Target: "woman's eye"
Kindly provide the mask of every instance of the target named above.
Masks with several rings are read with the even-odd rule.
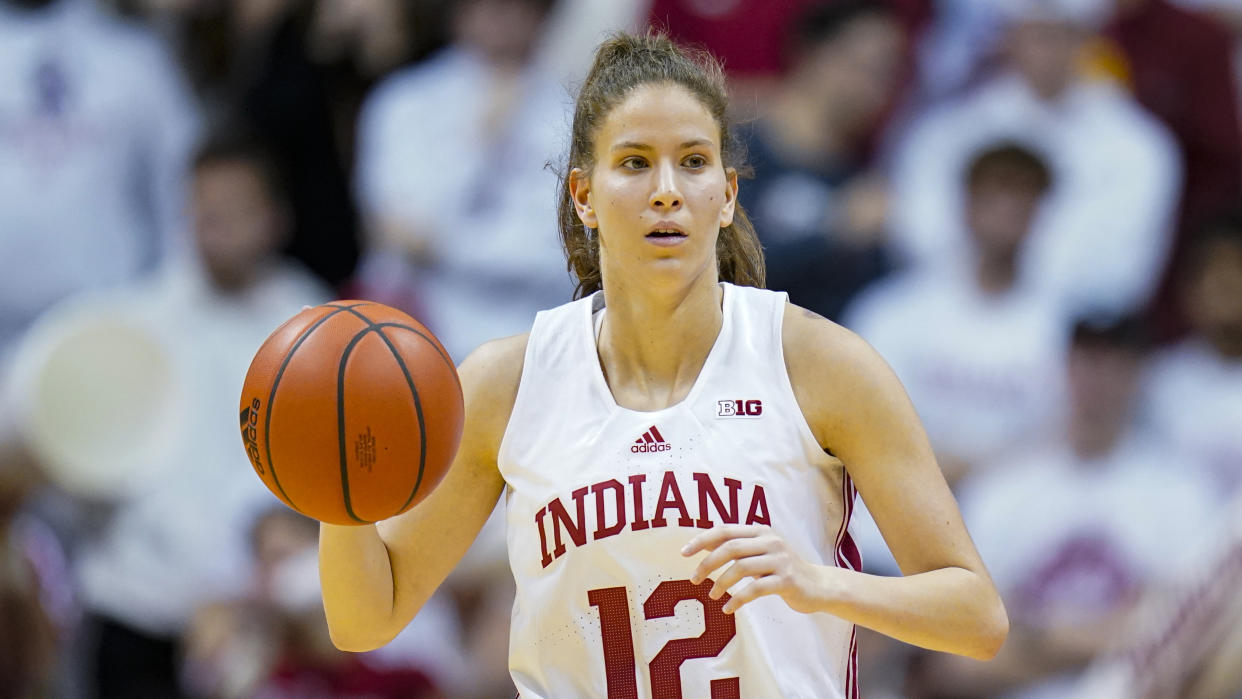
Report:
[[[693,168],[699,168],[704,167],[707,163],[707,159],[700,155],[690,155],[682,162],[687,166]]]
[[[642,157],[632,156],[624,159],[621,163],[622,167],[630,169],[641,169],[646,167],[646,162]]]

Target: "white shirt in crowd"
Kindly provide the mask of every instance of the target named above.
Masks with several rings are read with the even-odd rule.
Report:
[[[1166,259],[1172,220],[1180,194],[1183,167],[1177,147],[1168,131],[1126,94],[1110,84],[1079,82],[1053,103],[1040,100],[1027,83],[1015,75],[1006,75],[987,83],[963,99],[934,110],[918,120],[896,152],[892,172],[894,192],[892,217],[894,242],[903,255],[915,263],[937,265],[963,255],[967,247],[963,218],[966,168],[977,151],[1004,140],[1021,142],[1047,158],[1055,183],[1035,224],[1024,261],[1032,282],[1065,302],[1069,313],[1129,310],[1143,303],[1151,293]]]
[[[197,134],[198,117],[193,99],[166,50],[150,32],[105,14],[92,0],[56,0],[45,8],[30,11],[0,1],[0,354],[44,308],[78,290],[117,283],[156,267],[185,229],[178,223],[184,212],[184,168]]]
[[[1201,537],[1191,547],[1204,550],[1180,575],[1174,589],[1154,591],[1134,613],[1132,622],[1111,652],[1093,662],[1073,694],[1065,694],[1066,699],[1127,699],[1138,696],[1151,697],[1178,696],[1193,686],[1197,696],[1225,696],[1220,691],[1237,691],[1236,659],[1242,635],[1242,596],[1236,592],[1242,588],[1242,496],[1237,496],[1227,507],[1220,528]]]
[[[430,238],[436,265],[414,272],[427,322],[457,361],[486,340],[526,331],[538,310],[568,301],[572,290],[560,245],[556,221],[557,167],[568,150],[569,93],[547,75],[532,69],[515,78],[516,84],[501,86],[480,59],[465,50],[451,48],[384,81],[368,100],[359,123],[358,197],[365,214],[373,221],[399,222]],[[506,126],[489,134],[489,109],[497,108],[498,91],[513,99]],[[374,258],[364,264],[362,275],[380,273]]]
[[[1149,427],[1187,453],[1206,469],[1223,499],[1242,491],[1242,361],[1226,359],[1214,351],[1202,340],[1191,339],[1169,348],[1154,361],[1149,371],[1145,387],[1144,417]]]
[[[1057,618],[1081,625],[1105,619],[1152,586],[1167,585],[1178,577],[1197,540],[1218,527],[1220,508],[1210,485],[1183,455],[1135,431],[1125,436],[1109,454],[1091,460],[1077,456],[1063,440],[1038,449],[1015,452],[1010,459],[960,485],[959,502],[963,517],[1015,624],[1050,624]],[[1056,677],[1011,695],[1027,698],[1064,697],[1071,677]]]
[[[846,325],[867,340],[886,359],[906,388],[938,454],[969,462],[983,462],[1045,428],[1061,406],[1064,354],[1068,346],[1067,324],[1054,305],[1020,285],[994,296],[979,290],[969,270],[958,268],[956,274],[943,270],[913,271],[885,280],[865,290],[847,312]]]

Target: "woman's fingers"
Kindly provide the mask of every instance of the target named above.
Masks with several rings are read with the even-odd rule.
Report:
[[[771,556],[762,555],[746,558],[733,562],[715,581],[708,595],[713,599],[718,599],[745,577],[759,578],[774,573],[775,561]]]
[[[771,530],[769,527],[758,525],[723,525],[711,529],[695,537],[682,548],[681,552],[683,556],[690,556],[702,550],[714,550],[721,545],[730,540],[738,538],[755,537]]]
[[[718,546],[700,561],[694,573],[690,579],[692,583],[697,584],[706,578],[711,577],[713,572],[732,561],[747,557],[761,555],[767,551],[768,544],[764,539],[748,537],[729,540]]]
[[[708,596],[714,600],[730,595],[723,607],[724,611],[731,613],[744,604],[760,596],[775,594],[796,594],[797,581],[790,564],[798,560],[792,555],[783,539],[773,534],[770,527],[754,525],[724,525],[702,533],[690,541],[681,551],[685,557],[703,551],[709,552],[699,563],[691,579],[695,585],[709,578],[714,582]],[[752,579],[735,594],[728,591],[747,578]]]
[[[731,595],[729,600],[724,604],[722,611],[729,614],[733,613],[741,606],[759,597],[778,593],[782,583],[780,579],[774,576],[769,576],[754,580],[741,588],[735,593]]]

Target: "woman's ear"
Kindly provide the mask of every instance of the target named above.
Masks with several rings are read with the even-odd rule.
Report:
[[[570,195],[579,218],[585,227],[594,229],[598,227],[598,220],[591,203],[590,190],[590,179],[588,174],[580,168],[573,168],[570,172],[568,178],[568,184]]]
[[[720,215],[720,227],[724,228],[732,224],[736,207],[736,201],[738,190],[738,175],[735,168],[726,168],[725,202]]]

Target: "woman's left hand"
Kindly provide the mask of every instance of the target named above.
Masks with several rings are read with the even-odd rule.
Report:
[[[715,580],[709,597],[718,599],[743,578],[751,577],[751,582],[735,592],[723,607],[723,612],[732,613],[745,603],[764,595],[779,595],[791,609],[805,613],[819,611],[823,604],[826,567],[809,564],[793,551],[785,540],[766,526],[752,525],[726,525],[713,528],[692,539],[681,551],[683,556],[691,556],[701,551],[709,551],[697,567],[690,581],[697,584],[711,577],[714,572],[731,563]]]

